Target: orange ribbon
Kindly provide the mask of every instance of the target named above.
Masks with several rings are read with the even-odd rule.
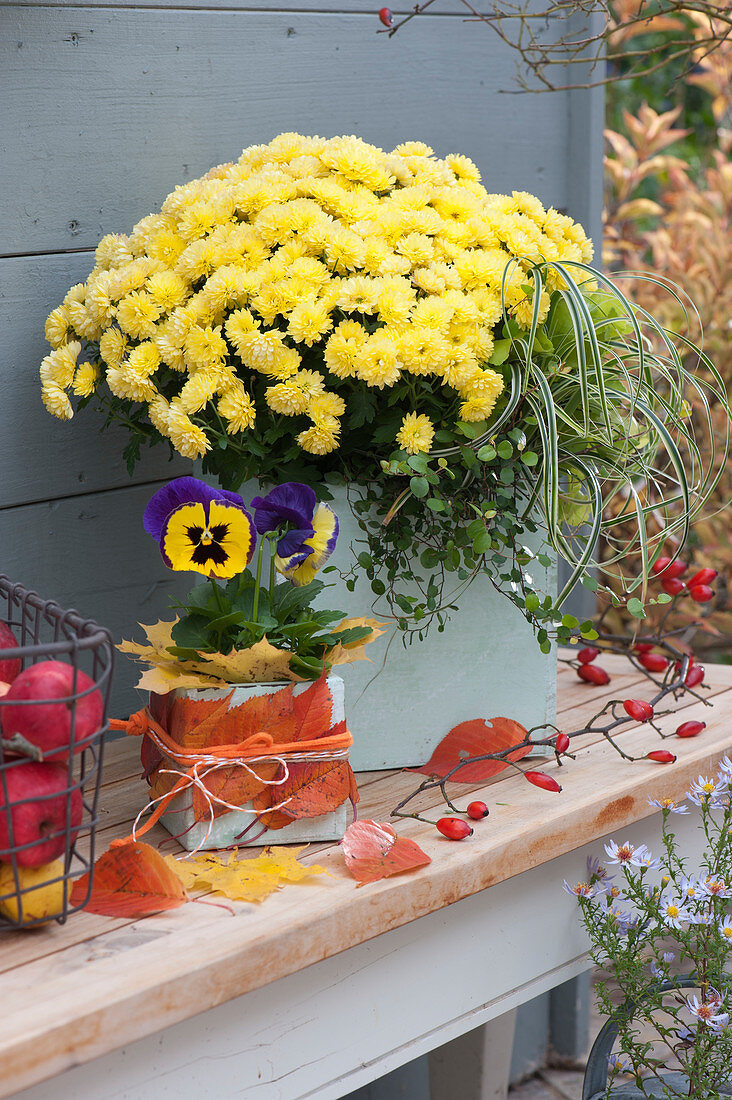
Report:
[[[290,754],[325,753],[337,753],[348,749],[353,743],[352,735],[348,730],[316,739],[276,744],[271,734],[263,730],[254,733],[238,744],[211,746],[203,752],[187,751],[177,744],[165,729],[152,716],[147,708],[142,708],[125,720],[109,719],[110,728],[121,730],[131,736],[150,736],[151,730],[156,735],[151,738],[158,748],[162,745],[170,757],[187,768],[173,787],[158,803],[148,820],[138,829],[135,824],[132,835],[124,840],[134,839],[150,830],[157,822],[175,797],[198,780],[196,769],[200,764],[210,762],[211,758],[221,761],[232,760],[260,759],[267,756],[276,758]]]

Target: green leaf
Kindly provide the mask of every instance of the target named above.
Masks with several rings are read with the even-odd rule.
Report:
[[[513,446],[509,440],[503,439],[497,445],[496,450],[500,458],[507,460],[513,457]]]
[[[666,604],[672,601],[672,596],[669,594],[664,592],[660,592],[656,599],[657,604]]]
[[[638,599],[634,597],[629,600],[627,606],[627,610],[633,617],[641,619],[645,618],[646,616],[643,603]]]
[[[497,366],[502,365],[507,360],[511,350],[511,340],[507,339],[500,339],[495,342],[493,351],[488,361],[490,365]]]
[[[432,511],[436,513],[442,513],[446,511],[446,506],[445,501],[439,498],[432,497],[426,500],[426,506]]]
[[[415,476],[410,479],[410,488],[413,495],[418,498],[424,498],[429,491],[430,485],[426,478],[422,476]]]
[[[496,450],[491,445],[486,445],[477,450],[477,458],[483,462],[492,462],[496,456]]]
[[[565,614],[562,618],[562,625],[567,628],[571,630],[579,626],[579,620],[574,616],[570,614]]]
[[[473,552],[477,555],[481,555],[490,551],[492,545],[492,541],[490,533],[484,529],[473,539]]]
[[[536,593],[530,592],[525,596],[525,602],[526,610],[532,613],[539,609],[540,603],[539,597]]]
[[[420,474],[425,474],[428,469],[428,458],[423,454],[411,455],[407,460],[408,465],[415,471]]]

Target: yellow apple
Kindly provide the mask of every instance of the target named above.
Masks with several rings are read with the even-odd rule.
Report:
[[[18,880],[22,893],[19,899],[12,865],[6,863],[0,864],[0,914],[15,922],[21,919],[21,907],[23,924],[36,920],[52,919],[62,913],[64,898],[64,883],[61,877],[64,873],[64,859],[58,859],[36,867],[18,867]]]

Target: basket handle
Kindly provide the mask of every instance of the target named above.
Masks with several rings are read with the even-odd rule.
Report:
[[[611,1015],[598,1034],[590,1052],[587,1063],[583,1085],[582,1100],[590,1100],[607,1089],[608,1059],[618,1035],[618,1021],[623,1017],[631,1016],[637,1006],[635,1002],[628,1001]],[[660,983],[654,990],[659,993],[685,988],[698,988],[701,981],[688,975],[671,981]]]

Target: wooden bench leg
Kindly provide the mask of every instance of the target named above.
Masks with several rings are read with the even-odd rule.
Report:
[[[430,1100],[491,1100],[504,1100],[507,1094],[515,1025],[515,1009],[447,1043],[429,1054]]]

